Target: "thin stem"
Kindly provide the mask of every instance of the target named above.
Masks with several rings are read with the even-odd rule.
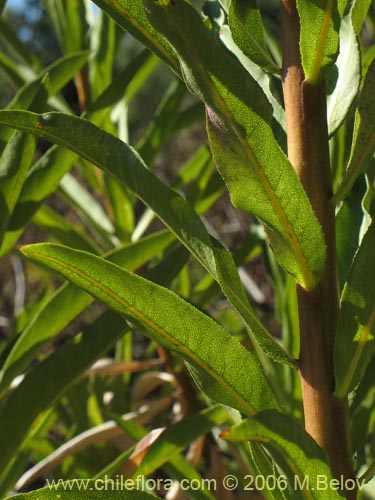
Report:
[[[282,0],[281,17],[283,32],[283,62],[282,75],[288,134],[288,156],[302,183],[324,232],[327,250],[326,268],[321,282],[314,291],[309,292],[298,286],[297,290],[300,325],[300,376],[302,387],[305,422],[306,430],[328,454],[334,477],[353,478],[348,422],[347,400],[338,401],[333,395],[335,384],[333,361],[333,347],[339,308],[339,301],[335,236],[335,217],[334,208],[330,202],[332,194],[326,112],[326,94],[324,81],[314,86],[305,81],[301,61],[299,46],[299,19],[294,0]],[[344,492],[347,499],[355,499],[356,492]]]
[[[80,110],[83,111],[86,109],[90,101],[90,88],[88,78],[88,68],[86,64],[76,75],[76,86],[79,104]]]

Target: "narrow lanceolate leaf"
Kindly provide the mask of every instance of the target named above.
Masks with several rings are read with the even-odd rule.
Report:
[[[229,13],[229,26],[235,42],[244,54],[253,62],[268,72],[278,72],[279,69],[273,60],[267,47],[264,34],[264,29],[260,12],[257,2],[254,0],[232,0],[230,4]]]
[[[300,186],[298,179],[292,174],[287,182],[288,175],[283,176],[281,172],[274,169],[270,181],[278,189],[274,191],[268,181],[265,189],[261,188],[256,170],[251,168],[246,151],[233,133],[216,114],[209,110],[207,126],[211,149],[216,163],[228,186],[233,204],[237,207],[253,213],[270,224],[267,231],[271,245],[280,264],[293,275],[307,289],[313,288],[319,278],[325,255],[325,248],[322,238],[320,228],[307,202],[304,198],[305,194],[301,192],[301,202],[305,204],[307,215],[306,219],[299,219],[297,198],[289,197],[289,206],[287,198],[287,186],[295,188],[294,195],[296,195]],[[317,249],[318,253],[314,255],[314,241],[319,241]]]
[[[242,286],[231,255],[227,250],[225,259],[220,259],[214,250],[212,240],[200,218],[185,199],[162,183],[159,178],[149,171],[137,153],[129,146],[85,120],[59,113],[49,113],[42,115],[27,112],[0,110],[0,123],[39,135],[70,149],[89,161],[113,175],[119,182],[125,185],[150,207],[220,285],[236,309],[243,315],[243,306],[247,309],[245,319],[250,315],[253,319],[249,327],[260,323],[247,301],[243,301],[243,290],[240,297],[238,291]],[[288,364],[294,364],[294,362],[270,335],[262,325],[260,328],[252,330],[256,340],[270,357]],[[225,282],[219,277],[225,275],[231,280]],[[273,345],[272,350],[265,350],[271,341]],[[319,246],[316,252],[319,257]],[[301,217],[302,207],[298,215]],[[229,261],[230,269],[226,268]],[[311,237],[306,233],[305,238]],[[310,229],[314,233],[314,226]]]
[[[336,64],[331,73],[338,74],[337,81],[333,93],[328,96],[327,107],[327,115],[329,135],[333,135],[343,122],[349,111],[351,106],[359,91],[361,76],[360,50],[359,45],[358,38],[353,28],[350,16],[350,14],[342,19],[340,31],[340,49]]]
[[[54,29],[63,52],[67,53],[83,49],[86,44],[87,33],[89,28],[86,17],[86,6],[84,2],[77,3],[72,0],[45,0],[44,4],[46,9],[53,24]]]
[[[356,179],[366,168],[375,150],[375,58],[368,69],[360,96],[356,112],[351,152],[349,162],[342,183],[334,197],[334,201],[338,202],[345,198],[350,191]]]
[[[23,232],[27,224],[45,199],[56,189],[61,178],[65,173],[69,171],[77,157],[77,155],[71,151],[54,146],[47,151],[31,168],[23,185],[16,204],[7,224],[6,231],[0,246],[0,258],[4,256],[14,245]]]
[[[351,12],[351,16],[354,28],[357,35],[359,35],[361,31],[364,22],[372,2],[372,0],[354,0]]]
[[[238,59],[245,68],[261,87],[273,108],[273,117],[280,125],[283,130],[286,130],[286,126],[285,111],[277,98],[274,94],[274,83],[270,74],[265,72],[264,70],[249,59],[234,42],[231,32],[227,26],[223,26],[220,31],[220,38],[224,44]]]
[[[0,257],[4,256],[12,247],[21,235],[25,227],[44,200],[57,188],[60,180],[70,169],[78,156],[69,150],[54,146],[47,151],[33,166],[23,185],[14,212],[11,216],[0,249]],[[147,75],[150,67],[154,68],[156,57],[145,50],[137,56],[119,73],[118,77],[97,99],[83,115],[99,125],[102,121],[104,115],[106,117],[106,109],[122,99],[130,82],[146,69]],[[69,64],[65,69],[65,78],[71,77],[87,59],[87,52],[77,54],[73,53],[61,59],[61,65]],[[12,104],[13,109],[21,109],[28,106],[31,98],[30,91],[32,95],[40,88],[39,79],[28,86],[29,92],[20,92]],[[59,77],[59,67],[51,66],[49,92],[60,90],[60,86],[65,81],[63,75]],[[0,131],[0,143],[2,137]]]
[[[161,35],[152,27],[145,14],[143,7],[142,0],[96,0],[95,3],[119,24],[123,28],[130,33],[144,45],[150,49],[163,60],[169,64],[178,75],[180,70],[177,58],[173,50]]]
[[[222,433],[221,437],[227,440],[239,442],[250,440],[262,443],[277,463],[281,460],[283,471],[292,482],[290,486],[293,494],[299,491],[303,494],[302,498],[310,500],[338,500],[344,498],[336,489],[329,486],[332,476],[325,453],[297,422],[293,417],[273,411],[264,411],[249,419]],[[319,488],[318,480],[323,477],[327,480],[328,488]],[[288,467],[289,471],[284,470],[284,466]]]
[[[45,410],[95,361],[107,351],[112,345],[128,328],[122,317],[112,312],[106,312],[90,326],[86,327],[82,336],[76,337],[57,350],[40,364],[33,368],[6,400],[0,410],[0,437],[3,448],[0,457],[0,470],[2,470],[22,443],[38,415]]]
[[[9,109],[26,109],[39,110],[33,106],[34,102],[43,91],[47,93],[48,97],[52,97],[61,90],[64,85],[69,82],[86,61],[88,57],[89,53],[87,51],[70,54],[59,59],[47,67],[33,80],[18,91],[7,107]],[[9,128],[2,127],[0,130],[0,149],[2,149],[2,143],[7,141],[11,136],[12,132]]]
[[[10,351],[0,371],[0,395],[6,390],[15,376],[25,369],[38,352],[82,311],[93,301],[92,297],[79,288],[70,283],[64,283],[53,295],[48,297],[47,301],[42,303]],[[173,235],[165,230],[148,236],[134,243],[116,249],[106,256],[111,261],[133,272],[165,249],[174,239]]]
[[[364,178],[359,178],[352,191],[348,197],[342,203],[336,215],[336,241],[340,290],[342,290],[347,279],[352,263],[355,254],[358,248],[360,240],[362,226],[365,215],[362,205],[362,201],[365,195],[366,189],[366,182]]]
[[[136,475],[142,475],[146,476],[152,473],[162,466],[178,453],[181,452],[197,439],[210,431],[215,426],[222,425],[229,417],[227,411],[221,406],[213,406],[204,410],[200,413],[192,416],[187,416],[177,423],[170,426],[165,430],[161,434],[150,447],[136,472]]]
[[[224,293],[228,299],[235,307],[252,331],[257,342],[264,352],[273,360],[296,367],[296,362],[284,349],[281,345],[275,343],[275,339],[267,332],[255,313],[249,302],[238,275],[237,268],[231,255],[222,245],[219,241],[212,238],[212,244],[217,265],[217,271],[220,284]]]
[[[375,223],[373,222],[364,237],[355,257],[346,283],[343,290],[341,300],[341,310],[337,330],[335,346],[336,395],[341,398],[354,389],[361,379],[365,369],[375,350],[375,273],[373,264],[375,253]]]
[[[307,81],[312,84],[318,83],[324,76],[335,61],[338,53],[339,43],[339,31],[341,19],[343,15],[347,0],[297,0],[297,7],[300,18],[301,29],[300,32],[300,40],[301,54],[303,67]]]
[[[9,497],[4,500],[51,500],[56,497],[59,500],[103,500],[103,494],[102,487],[105,485],[104,482],[90,482],[89,480],[81,482],[77,485],[77,480],[62,482],[57,484],[57,481],[51,486],[52,481],[50,481],[50,485],[44,488],[27,493]],[[133,485],[134,489],[129,488],[117,491],[113,491],[110,487],[105,492],[105,496],[106,500],[157,500],[160,498],[145,492],[136,490],[136,480]],[[85,484],[87,489],[81,486]],[[95,487],[99,484],[99,488]]]
[[[35,137],[18,131],[13,136],[7,144],[0,158],[0,244],[1,242],[3,233],[9,219],[12,214],[30,166],[33,160],[36,144]]]
[[[322,232],[305,193],[291,165],[274,138],[271,127],[272,109],[260,87],[237,60],[206,27],[192,6],[183,0],[166,6],[157,5],[151,0],[145,0],[146,10],[150,20],[157,29],[165,35],[179,56],[186,83],[208,106],[209,123],[208,128],[213,155],[218,167],[228,186],[234,205],[255,214],[272,229],[272,244],[280,263],[307,289],[313,289],[318,282],[324,267],[325,247]],[[187,22],[192,36],[186,37],[183,27]]]
[[[22,247],[22,252],[27,256],[50,267],[115,310],[125,315],[145,329],[149,336],[178,353],[199,371],[207,374],[214,383],[214,387],[209,386],[205,388],[209,396],[214,391],[215,397],[219,395],[218,386],[220,390],[220,401],[238,409],[247,414],[251,414],[262,409],[278,406],[269,384],[254,354],[249,352],[234,338],[221,328],[218,324],[170,291],[124,270],[119,267],[91,254],[52,244],[40,244]]]

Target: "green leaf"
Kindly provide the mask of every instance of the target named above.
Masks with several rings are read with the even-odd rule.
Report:
[[[3,469],[22,443],[35,420],[40,413],[44,411],[97,359],[107,351],[112,345],[124,332],[128,328],[122,317],[112,312],[106,312],[93,323],[85,328],[82,335],[73,338],[38,365],[32,369],[5,401],[0,410],[0,438],[4,447],[0,456],[0,469]]]
[[[42,115],[27,112],[0,110],[0,122],[27,131],[32,132],[69,148],[96,165],[111,173],[119,182],[124,184],[152,209],[201,264],[219,283],[225,293],[229,293],[234,306],[241,314],[245,305],[246,309],[246,317],[254,315],[252,323],[260,326],[253,333],[260,346],[267,346],[270,339],[273,343],[273,349],[268,354],[276,353],[275,358],[293,366],[294,362],[285,352],[261,324],[248,304],[247,298],[244,304],[243,296],[238,296],[237,289],[242,286],[232,258],[228,251],[224,259],[218,259],[212,247],[213,242],[201,220],[188,202],[161,182],[159,178],[150,172],[133,149],[115,137],[99,129],[88,121],[59,113],[49,113]],[[225,283],[220,279],[224,275],[232,280]],[[228,263],[230,269],[222,268]],[[319,256],[318,249],[314,249]]]
[[[92,57],[89,62],[89,74],[90,82],[91,100],[95,100],[112,82],[112,77],[114,58],[116,46],[116,26],[112,19],[107,16],[101,9],[95,18],[91,30],[91,47],[93,51]]]
[[[359,91],[361,76],[361,65],[359,41],[353,28],[350,16],[348,15],[342,19],[340,30],[340,51],[335,65],[327,77],[332,73],[338,74],[337,81],[333,93],[328,96],[327,105],[327,115],[329,134],[331,137],[343,122],[349,111]]]
[[[152,27],[145,14],[143,7],[142,0],[95,0],[96,4],[119,24],[123,28],[139,40],[142,44],[150,49],[170,66],[177,74],[181,74],[177,58],[170,46],[160,34]]]
[[[90,104],[86,112],[83,116],[97,124],[101,124],[102,115],[99,111],[103,112],[107,108],[112,106],[125,97],[126,102],[129,103],[134,93],[147,78],[154,69],[158,63],[158,59],[145,48],[127,65],[120,71],[118,75],[94,102]],[[134,91],[133,81],[136,80],[136,88]],[[130,92],[129,87],[133,87]]]
[[[348,0],[297,0],[297,7],[300,18],[300,42],[302,62],[306,80],[311,84],[317,84],[325,75],[335,61],[338,53],[339,43],[339,34],[341,18]]]
[[[231,336],[209,317],[199,311],[169,290],[130,273],[113,264],[87,253],[52,244],[41,244],[22,247],[22,251],[25,255],[54,269],[79,286],[115,310],[124,314],[145,329],[150,337],[177,352],[197,369],[207,374],[217,384],[214,388],[216,397],[220,395],[219,400],[248,414],[258,410],[278,406],[268,382],[254,355],[246,350],[236,339]],[[207,386],[206,390],[210,396],[211,390]]]
[[[374,58],[368,69],[360,96],[356,112],[351,152],[350,157],[343,181],[334,197],[334,201],[337,203],[346,197],[350,191],[356,179],[366,168],[375,150],[375,60]]]
[[[29,83],[23,86],[16,94],[6,109],[32,109],[37,112],[39,108],[32,108],[34,102],[43,92],[47,92],[49,97],[53,96],[57,93],[68,83],[87,60],[89,52],[82,52],[74,53],[59,59],[46,68],[34,79]],[[12,135],[12,130],[1,126],[0,131],[0,149],[2,149],[2,142],[6,143]]]
[[[52,500],[52,498],[60,500],[103,500],[103,481],[100,479],[96,481],[82,480],[84,482],[77,483],[78,480],[67,481],[61,483],[54,488],[48,487],[30,492],[9,497],[4,500]],[[134,489],[122,489],[118,491],[114,491],[109,487],[105,492],[105,496],[106,500],[158,500],[158,497],[142,491],[138,491]],[[88,490],[86,490],[80,485],[85,484]],[[134,482],[133,486],[136,487],[137,483]]]
[[[202,485],[198,490],[189,490],[189,496],[194,500],[215,500],[213,495],[205,486],[203,478],[196,469],[196,467],[180,454],[175,454],[164,466],[163,468],[170,477],[180,482],[187,479],[194,482],[196,484]],[[140,425],[132,421],[127,421],[111,413],[110,415],[120,428],[122,428],[126,434],[130,436],[133,440],[138,441],[144,438],[149,433],[146,429]],[[105,472],[101,470],[101,477]],[[113,466],[117,466],[114,462]]]
[[[60,45],[64,53],[75,52],[87,48],[86,43],[87,34],[89,27],[86,18],[86,6],[85,2],[77,2],[74,0],[44,0],[44,5],[49,15],[50,20],[52,20],[53,26]]]
[[[110,235],[114,233],[114,228],[112,223],[108,216],[100,204],[90,192],[84,187],[79,182],[73,175],[67,173],[61,180],[59,186],[59,190],[62,194],[64,198],[71,206],[75,207],[75,211],[81,214],[84,220],[90,220],[93,224],[99,230]]]
[[[6,4],[6,0],[0,0],[0,16],[1,16],[4,10]]]
[[[167,90],[155,113],[152,121],[148,127],[140,142],[135,147],[146,164],[150,166],[155,158],[161,147],[170,136],[173,131],[178,112],[186,92],[185,86],[179,81],[174,81]]]
[[[283,481],[285,476],[282,472],[277,470],[271,459],[259,443],[253,442],[249,442],[248,444],[252,461],[253,468],[252,473],[254,477],[261,475],[267,482],[267,478],[274,477],[277,481]],[[288,487],[280,489],[276,488],[269,490],[265,488],[261,491],[266,500],[290,500],[291,495],[290,494],[292,490],[288,484]],[[296,497],[296,493],[294,490],[294,498]],[[283,485],[283,482],[280,484]]]
[[[43,303],[32,318],[8,355],[0,372],[0,395],[8,387],[13,378],[26,368],[37,352],[50,340],[54,337],[82,311],[93,301],[92,297],[70,283],[66,283]],[[130,270],[134,271],[163,250],[174,240],[173,236],[166,230],[146,237],[134,243],[118,248],[107,255],[113,262]]]
[[[57,212],[46,205],[43,205],[33,217],[33,223],[39,227],[45,229],[48,234],[58,242],[82,250],[94,253],[100,253],[100,249],[93,240],[88,237],[77,224],[72,224],[64,217]]]
[[[273,117],[285,132],[286,126],[285,110],[277,98],[274,94],[274,82],[272,76],[264,71],[247,57],[235,44],[228,26],[223,26],[220,31],[220,38],[228,49],[233,53],[248,72],[261,87],[273,109]]]
[[[366,184],[365,179],[359,178],[355,184],[351,193],[342,203],[336,215],[336,240],[340,289],[342,290],[348,276],[354,256],[358,248],[360,240],[360,232],[363,221],[364,215],[362,204],[366,189]]]
[[[225,249],[219,241],[212,238],[212,243],[217,264],[218,262],[217,270],[220,283],[225,294],[229,300],[234,305],[249,327],[259,345],[266,354],[273,360],[287,364],[291,366],[296,366],[296,362],[290,356],[268,333],[256,315],[249,302],[239,277],[236,266],[232,257]]]
[[[270,243],[280,264],[294,276],[305,288],[310,289],[315,287],[320,276],[325,256],[325,247],[322,239],[321,230],[307,200],[305,193],[300,191],[301,187],[299,181],[293,172],[282,174],[270,160],[268,178],[262,186],[255,169],[251,168],[246,151],[231,130],[227,128],[218,116],[209,111],[208,118],[208,131],[212,152],[217,165],[228,186],[233,203],[236,207],[241,208],[254,214],[270,225],[267,231]],[[306,209],[305,217],[301,218],[301,205]],[[301,204],[297,201],[299,191],[301,196]],[[318,241],[318,247],[314,246]]]
[[[342,398],[352,390],[360,381],[367,365],[375,351],[375,283],[373,267],[375,240],[375,222],[372,223],[363,238],[355,257],[346,283],[343,290],[341,300],[341,308],[335,343],[335,356],[336,396]]]
[[[25,43],[21,42],[12,26],[7,21],[5,18],[0,16],[0,35],[1,39],[15,59],[25,65],[29,68],[35,71],[40,71],[42,67],[41,61],[38,58],[34,51]]]
[[[90,51],[76,51],[65,56],[59,59],[43,70],[39,78],[44,78],[43,82],[47,89],[49,96],[53,96],[61,90],[76,74],[84,65],[87,61],[90,54]]]
[[[134,197],[125,186],[118,183],[111,175],[104,173],[103,178],[104,178],[105,192],[109,202],[112,213],[112,217],[115,229],[115,233],[121,241],[130,241],[132,232],[133,233],[135,224],[134,201]]]
[[[268,50],[264,35],[264,29],[259,8],[256,0],[231,0],[229,11],[229,25],[234,41],[244,54],[253,62],[268,72],[279,72],[279,69],[273,60]]]
[[[354,29],[357,35],[359,35],[368,12],[372,2],[372,0],[354,0],[351,12],[351,17]]]
[[[13,85],[17,87],[21,87],[24,83],[24,78],[20,69],[12,62],[10,58],[5,55],[4,53],[0,52],[0,68],[4,74]]]
[[[222,425],[228,418],[228,412],[220,405],[215,405],[195,415],[185,417],[177,423],[168,426],[150,447],[135,474],[147,476],[151,474],[163,465],[179,452],[181,452],[197,439],[210,431],[212,427]]]
[[[13,212],[7,224],[7,229],[0,247],[0,257],[2,257],[11,249],[23,232],[27,224],[31,219],[42,203],[51,193],[55,191],[62,176],[69,171],[77,157],[76,154],[68,150],[53,146],[33,165],[23,185]]]
[[[55,191],[61,179],[70,169],[77,158],[76,154],[66,149],[62,149],[55,146],[46,152],[33,166],[23,186],[13,214],[10,219],[0,250],[0,257],[9,251],[22,233],[24,228],[42,203],[51,193]],[[149,73],[155,66],[156,57],[151,55],[145,50],[137,56],[119,73],[118,77],[99,97],[88,109],[83,115],[100,124],[106,113],[106,109],[114,104],[123,97],[128,86],[139,73]],[[12,105],[20,109],[27,107],[32,96],[28,97],[30,91],[37,92],[40,86],[39,80],[27,87],[30,90],[18,94],[18,98],[12,101]],[[65,57],[60,61],[71,61],[70,71],[75,71],[75,64],[82,60],[79,54],[73,54]],[[64,79],[53,76],[52,81],[54,81],[53,88],[58,87],[57,82]],[[86,51],[81,55],[87,55]]]
[[[22,132],[16,132],[7,144],[0,158],[0,244],[1,242],[3,233],[10,217],[16,205],[23,184],[33,159],[36,146],[36,138]]]
[[[273,411],[264,411],[226,431],[222,433],[221,437],[227,440],[239,442],[248,440],[260,443],[266,448],[277,463],[282,456],[283,465],[286,465],[291,473],[292,480],[298,481],[288,485],[298,494],[298,490],[303,490],[303,498],[311,500],[334,500],[343,498],[334,488],[319,488],[319,478],[323,477],[328,483],[332,480],[332,476],[325,453],[297,422],[290,416]],[[295,485],[304,485],[298,489]],[[286,474],[290,475],[284,470]]]
[[[178,54],[187,85],[207,104],[209,117],[208,130],[214,158],[229,188],[233,204],[258,216],[273,229],[272,243],[280,262],[306,289],[313,289],[319,281],[325,263],[325,245],[321,229],[300,182],[291,165],[275,140],[270,124],[272,119],[272,109],[260,87],[241,65],[207,29],[193,8],[185,0],[166,7],[160,7],[151,0],[145,0],[146,10],[151,21],[168,39]],[[187,37],[182,28],[187,22],[192,36]],[[236,169],[231,165],[235,160]]]

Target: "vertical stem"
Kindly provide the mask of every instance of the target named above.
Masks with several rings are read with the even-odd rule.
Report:
[[[88,78],[88,68],[87,63],[76,75],[76,86],[80,110],[83,111],[87,108],[90,100],[90,88]]]
[[[283,33],[283,58],[282,79],[287,121],[288,149],[288,156],[302,183],[324,232],[327,249],[327,258],[325,271],[319,286],[311,293],[298,286],[297,291],[300,322],[300,369],[306,430],[327,453],[330,461],[333,474],[338,478],[353,478],[348,421],[348,409],[347,400],[339,401],[332,395],[335,385],[333,359],[334,339],[339,309],[339,297],[335,235],[335,216],[334,209],[330,202],[332,191],[327,123],[325,82],[313,86],[304,81],[304,77],[299,48],[299,19],[294,0],[281,0],[281,18]],[[346,498],[351,499],[356,497],[356,492],[344,491]]]

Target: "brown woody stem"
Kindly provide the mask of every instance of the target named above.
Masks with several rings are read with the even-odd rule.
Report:
[[[309,292],[298,286],[297,289],[300,324],[300,376],[302,388],[305,423],[306,430],[328,454],[333,474],[338,478],[353,478],[348,421],[348,409],[347,400],[339,401],[333,396],[334,384],[333,349],[339,306],[339,298],[335,236],[335,216],[334,209],[330,202],[332,191],[326,111],[326,93],[324,81],[316,85],[311,85],[304,81],[304,77],[299,48],[299,19],[294,0],[281,0],[281,19],[283,34],[283,58],[282,79],[287,122],[288,148],[288,156],[302,183],[324,232],[327,249],[327,258],[325,271],[320,283],[316,290]],[[356,498],[356,492],[344,491],[345,496],[348,500]]]

